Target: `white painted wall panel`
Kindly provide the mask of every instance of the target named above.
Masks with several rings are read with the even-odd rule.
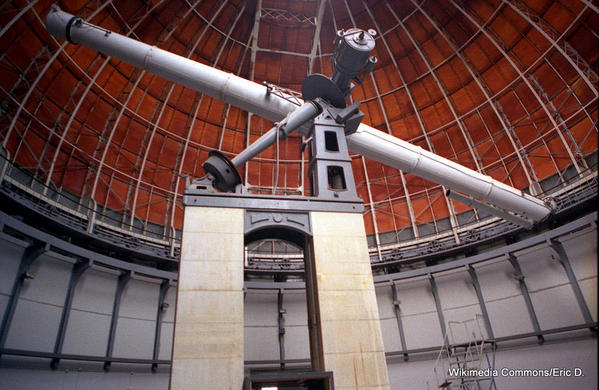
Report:
[[[444,310],[449,309],[473,305],[478,305],[478,300],[470,277],[468,273],[464,268],[460,270],[441,273],[434,275],[442,307]]]
[[[152,321],[119,316],[115,337],[113,356],[118,357],[135,358],[152,359],[155,325],[155,320]]]
[[[62,311],[62,307],[58,307],[44,303],[20,299],[17,305],[14,315],[7,337],[5,347],[10,348],[34,351],[53,352],[56,337],[60,321]]]
[[[436,311],[434,312],[424,313],[416,315],[407,315],[402,317],[402,321],[405,334],[407,349],[414,349],[439,346],[443,344],[443,339]]]
[[[535,389],[552,390],[577,389],[597,389],[597,339],[587,339],[585,340],[572,340],[565,343],[547,343],[541,346],[534,344],[526,348],[500,350],[496,357],[496,365],[499,369],[504,368],[512,369],[529,368],[548,368],[552,367],[572,369],[576,367],[582,368],[584,376],[580,377],[511,377],[499,376],[496,381],[498,389],[505,390]]]
[[[559,261],[553,257],[546,245],[533,247],[526,251],[516,253],[516,255],[523,273],[526,277],[526,283],[530,291],[534,291],[552,287],[558,285],[569,283],[568,277]]]
[[[73,390],[82,389],[91,390],[122,389],[167,390],[169,374],[158,374],[123,371],[112,370],[109,374],[102,372],[93,372],[73,370],[25,370],[17,368],[2,368],[0,372],[0,390],[13,390],[54,389]]]
[[[72,305],[73,309],[82,310],[102,314],[111,315],[114,301],[114,297],[116,290],[118,276],[97,268],[90,268],[84,272],[76,286],[74,292]]]
[[[597,276],[597,230],[586,229],[583,231],[579,232],[563,237],[559,240],[562,244],[567,254],[575,274],[578,279],[582,279]]]
[[[563,285],[537,291],[530,294],[541,329],[551,329],[584,323],[584,319],[576,300],[570,284]]]
[[[285,291],[284,296],[284,307],[287,312],[285,315],[285,322],[286,326],[303,326],[307,327],[307,308],[306,295],[304,290],[300,291]]]
[[[165,322],[163,321],[160,340],[160,349],[158,359],[161,360],[170,360],[171,358],[174,326],[173,322]]]
[[[164,390],[168,389],[168,374],[156,374],[141,372],[121,372],[114,372],[114,377],[107,381],[105,373],[100,372],[88,373],[83,384],[86,390],[124,389],[129,389],[134,390],[138,389],[149,390]],[[71,373],[71,389],[81,388],[81,380],[76,379],[74,373]]]
[[[286,326],[285,343],[285,347],[286,359],[307,359],[310,357],[309,336],[307,325],[300,326],[296,325]]]
[[[500,337],[531,332],[534,330],[523,298],[520,294],[512,297],[508,297],[492,301],[487,301],[486,304],[490,320],[495,337]]]
[[[77,354],[95,356],[101,356],[105,355],[110,327],[111,316],[107,315],[74,309],[71,312],[65,336],[63,347],[63,353],[68,354]]]
[[[385,351],[397,351],[401,350],[401,340],[399,334],[399,330],[396,317],[381,319],[381,327],[384,347]]]
[[[127,284],[123,292],[116,332],[113,356],[117,357],[144,358],[148,359],[152,357],[157,307],[159,291],[159,284],[155,283],[151,283],[144,280],[131,279]]]
[[[476,271],[487,308],[495,337],[499,337],[530,332],[533,330],[529,315],[518,282],[514,277],[514,270],[511,264],[506,260],[501,259],[491,263],[485,263],[475,266]]]
[[[474,265],[485,301],[492,301],[516,295],[521,295],[521,291],[518,282],[514,277],[514,270],[510,263],[504,259],[496,259],[491,262],[487,262]]]
[[[436,389],[437,385],[433,385],[434,381],[430,379],[434,378],[433,367],[434,369],[434,361],[428,360],[420,361],[412,359],[407,362],[404,362],[402,357],[398,357],[391,362],[388,361],[388,368],[390,383],[392,389],[407,390],[417,390]],[[431,385],[427,387],[427,381],[430,381]]]
[[[278,326],[278,318],[277,295],[276,291],[248,291],[244,300],[244,326],[254,326],[258,325],[263,326]]]
[[[151,283],[144,280],[139,280],[132,278],[125,287],[121,299],[120,316],[155,321],[156,317],[159,292],[160,285],[157,283]]]
[[[398,298],[400,301],[400,306],[403,314],[408,315],[436,311],[435,303],[433,298],[429,281],[423,278],[417,278],[419,279],[402,280],[397,283]]]
[[[400,307],[402,315],[402,321],[406,339],[407,348],[411,349],[418,348],[422,348],[441,345],[443,340],[435,304],[428,279],[421,278],[417,280],[400,281],[397,285],[398,297],[400,301]]]
[[[21,299],[27,299],[59,306],[63,306],[70,277],[73,265],[62,260],[58,260],[47,254],[43,254],[31,266],[30,271],[35,275],[34,279],[25,280],[21,292]]]

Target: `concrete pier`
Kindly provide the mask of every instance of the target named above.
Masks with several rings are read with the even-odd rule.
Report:
[[[182,242],[170,386],[170,390],[242,390],[244,371],[243,311],[244,239],[243,209],[204,207],[186,207]]]
[[[381,330],[363,219],[362,214],[356,213],[311,212],[311,222],[313,231],[314,271],[316,272],[317,290],[320,312],[320,321],[325,371],[333,371],[336,390],[356,389],[367,390],[375,390],[389,389],[389,383]]]
[[[206,390],[241,390],[244,377],[243,325],[244,243],[245,234],[261,222],[260,228],[289,229],[284,222],[291,218],[290,226],[295,227],[302,219],[298,213],[286,218],[279,218],[276,211],[259,214],[260,218],[247,218],[247,207],[230,208],[188,204],[185,211],[171,373],[170,390]],[[356,389],[369,390],[389,389],[389,384],[380,323],[363,220],[360,212],[334,211],[305,211],[304,233],[306,240],[306,269],[311,273],[307,277],[313,285],[311,289],[317,315],[312,320],[317,331],[312,349],[315,371],[333,371],[336,390]]]

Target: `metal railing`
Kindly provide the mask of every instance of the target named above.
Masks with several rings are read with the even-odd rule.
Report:
[[[154,258],[159,261],[176,261],[180,253],[180,234],[170,236],[152,231],[136,224],[125,224],[122,217],[116,218],[95,208],[91,208],[78,196],[49,187],[29,172],[5,160],[9,168],[0,186],[0,192],[30,210],[77,233],[89,236],[106,244]],[[466,251],[470,247],[479,246],[522,231],[522,227],[495,217],[487,218],[460,226],[457,231],[457,236],[449,229],[403,242],[369,249],[373,268],[381,268],[393,265],[412,263],[437,257],[447,257],[455,253]],[[597,196],[598,184],[596,166],[545,191],[540,197],[552,203],[556,215],[573,208]],[[302,274],[304,265],[302,253],[283,254],[275,253],[265,255],[264,253],[247,251],[246,270],[258,273],[281,273]]]

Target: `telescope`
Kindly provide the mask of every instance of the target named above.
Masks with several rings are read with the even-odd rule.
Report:
[[[213,151],[204,165],[207,172],[214,177],[217,190],[235,187],[241,182],[236,168],[292,131],[302,132],[319,113],[320,101],[334,109],[338,115],[346,115],[347,147],[349,151],[423,178],[441,185],[455,193],[461,193],[535,222],[545,219],[551,212],[551,208],[541,200],[487,176],[386,133],[361,123],[355,124],[357,112],[351,112],[356,106],[346,106],[346,98],[354,82],[358,82],[360,72],[368,71],[376,61],[371,59],[369,46],[374,44],[374,36],[368,31],[343,31],[335,37],[334,73],[331,78],[321,75],[311,75],[304,82],[302,93],[305,102],[298,107],[282,93],[274,94],[265,86],[129,38],[86,22],[53,6],[46,20],[46,29],[56,37],[86,46],[145,70],[277,123],[272,129],[238,156],[230,161]]]

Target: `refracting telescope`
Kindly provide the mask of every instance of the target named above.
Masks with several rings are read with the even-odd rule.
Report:
[[[295,97],[281,92],[276,94],[268,87],[180,56],[96,26],[53,6],[45,21],[47,30],[56,37],[87,46],[149,72],[165,78],[277,123],[275,127],[239,155],[230,161],[219,152],[213,151],[207,161],[206,169],[214,178],[217,188],[227,189],[239,182],[236,168],[292,131],[304,134],[314,117],[320,115],[323,101],[337,115],[347,115],[347,121],[353,126],[355,119],[352,105],[345,107],[345,100],[353,85],[359,78],[359,73],[371,69],[376,61],[369,54],[375,44],[372,32],[355,29],[340,32],[335,38],[334,72],[331,78],[321,75],[311,75],[304,82],[302,93],[305,103],[298,105],[292,102]],[[346,143],[349,151],[436,183],[455,193],[462,193],[501,211],[536,222],[543,220],[551,213],[551,208],[543,201],[533,196],[429,151],[359,122],[357,128],[346,133]]]

